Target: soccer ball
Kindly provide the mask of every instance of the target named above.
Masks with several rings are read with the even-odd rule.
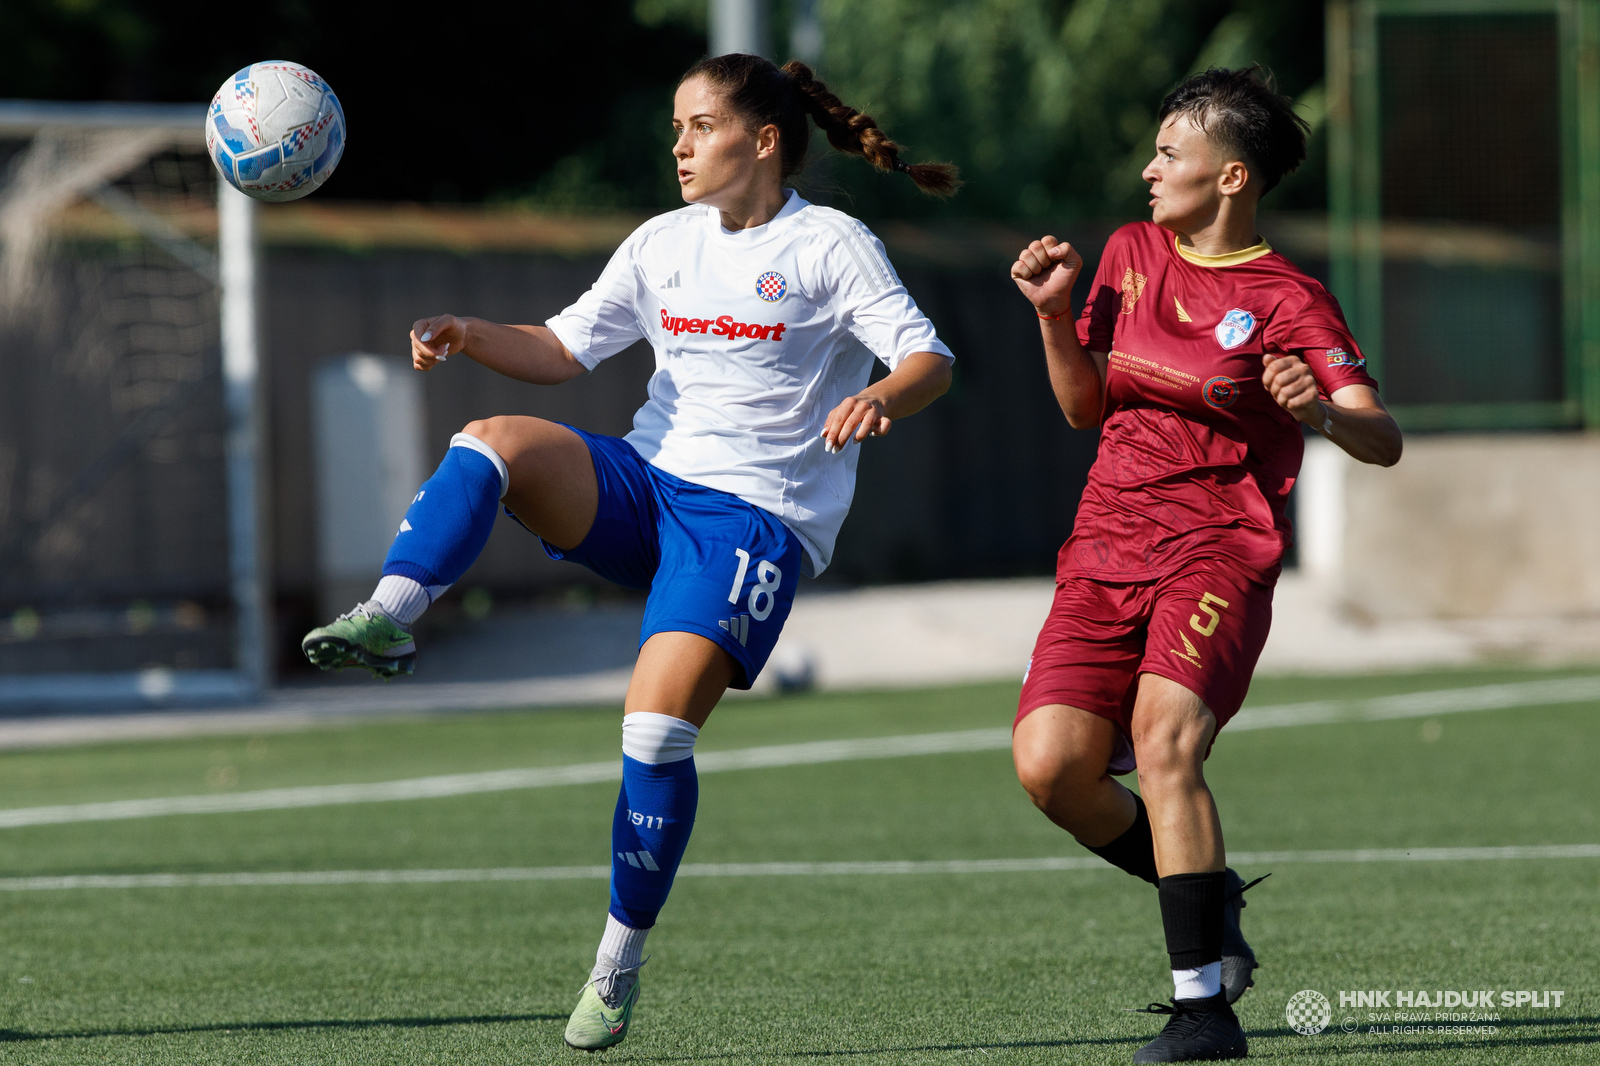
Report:
[[[205,128],[208,153],[224,178],[235,188],[259,200],[279,202],[297,199],[317,189],[332,173],[341,156],[345,140],[345,120],[339,101],[327,83],[307,67],[292,62],[268,61],[246,66],[223,83],[210,104]]]

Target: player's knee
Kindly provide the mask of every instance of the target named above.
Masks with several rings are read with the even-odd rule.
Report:
[[[1036,807],[1046,811],[1059,812],[1070,806],[1086,785],[1104,774],[1104,767],[1095,773],[1083,759],[1070,752],[1048,751],[1017,745],[1013,751],[1015,766],[1019,781]]]
[[[475,438],[495,449],[504,459],[509,442],[506,431],[508,419],[499,416],[474,420],[464,427],[462,432]]]
[[[1200,776],[1212,733],[1209,718],[1135,731],[1133,739],[1141,781],[1196,778]]]

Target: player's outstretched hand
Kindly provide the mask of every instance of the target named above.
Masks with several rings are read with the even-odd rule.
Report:
[[[449,314],[420,319],[414,323],[410,335],[414,369],[421,371],[431,370],[436,364],[444,362],[450,353],[458,353],[465,348],[467,327],[464,319]]]
[[[1310,367],[1297,356],[1267,353],[1263,357],[1263,383],[1275,401],[1298,420],[1308,425],[1319,426],[1323,421],[1322,406],[1318,399],[1317,384]]]
[[[1023,294],[1034,306],[1040,315],[1055,317],[1068,314],[1073,286],[1083,266],[1083,258],[1068,242],[1058,242],[1053,236],[1047,235],[1032,242],[1022,251],[1010,270],[1010,274]]]
[[[889,432],[893,421],[884,414],[884,401],[872,396],[858,395],[845,400],[828,415],[822,435],[825,450],[831,453],[840,452],[849,440],[863,441],[872,436],[883,436]]]

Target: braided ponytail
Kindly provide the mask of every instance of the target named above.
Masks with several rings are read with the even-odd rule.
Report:
[[[820,81],[806,64],[792,59],[780,69],[793,80],[813,120],[834,149],[862,156],[876,168],[907,174],[922,192],[942,197],[951,196],[961,185],[957,168],[949,164],[907,164],[898,157],[903,148],[883,131],[872,117],[845,104]]]
[[[778,127],[783,176],[788,177],[802,169],[809,140],[808,115],[836,150],[861,156],[878,169],[906,174],[923,192],[943,197],[953,194],[961,184],[956,167],[948,164],[907,164],[898,157],[903,148],[879,128],[874,118],[846,105],[824,85],[807,65],[794,59],[780,68],[762,57],[736,53],[704,59],[686,71],[679,85],[698,77],[707,79],[754,128],[770,124]]]

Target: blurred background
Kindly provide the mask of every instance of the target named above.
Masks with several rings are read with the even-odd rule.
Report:
[[[642,399],[653,356],[640,345],[559,390],[520,385],[462,359],[423,377],[405,369],[409,323],[439,311],[539,323],[586,289],[621,239],[646,216],[679,206],[669,160],[671,92],[681,72],[709,49],[803,58],[848,102],[872,113],[917,159],[957,162],[968,185],[947,203],[821,149],[797,183],[803,194],[866,220],[958,359],[952,394],[868,448],[833,567],[803,591],[767,684],[854,686],[1018,676],[1048,605],[1055,552],[1068,533],[1097,438],[1069,430],[1050,397],[1034,319],[1005,274],[1018,246],[1043,231],[1074,240],[1093,264],[1109,232],[1146,214],[1140,171],[1151,154],[1159,100],[1181,77],[1209,66],[1266,65],[1313,129],[1308,162],[1264,201],[1263,235],[1337,294],[1408,437],[1406,459],[1390,472],[1360,467],[1314,439],[1293,503],[1298,535],[1263,670],[1359,669],[1503,659],[1600,659],[1600,220],[1600,5],[1590,0],[1364,0],[1323,4],[1241,0],[604,0],[581,4],[450,4],[419,24],[338,0],[223,9],[191,2],[11,0],[0,11],[0,276],[0,715],[122,706],[321,698],[359,700],[300,659],[298,637],[366,595],[408,498],[465,421],[524,412],[621,435]],[[361,690],[374,707],[615,698],[632,660],[641,603],[577,567],[550,561],[525,531],[502,521],[482,558],[423,622],[424,671],[445,693],[418,681]],[[337,172],[315,196],[290,204],[224,205],[200,135],[205,101],[233,70],[269,57],[308,64],[341,95],[351,139]]]

